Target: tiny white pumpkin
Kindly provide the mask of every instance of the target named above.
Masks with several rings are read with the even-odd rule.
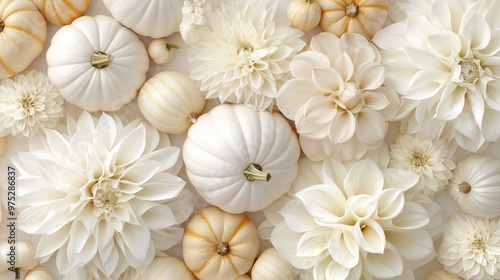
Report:
[[[46,55],[48,66],[47,72],[50,80],[68,102],[88,111],[115,111],[135,98],[139,89],[145,81],[149,65],[149,59],[145,46],[134,33],[112,18],[104,15],[98,15],[93,17],[85,16],[78,18],[69,25],[63,26],[54,35]]]
[[[321,19],[322,12],[317,0],[292,0],[287,7],[287,11],[286,14],[292,26],[299,29],[304,31],[308,31],[316,27],[319,23]]]
[[[113,17],[125,26],[131,29],[139,35],[156,38],[166,37],[179,30],[179,25],[182,19],[182,14],[183,0],[146,0],[103,0],[105,7],[109,10]]]
[[[453,172],[453,176],[450,180],[448,188],[450,194],[462,211],[471,215],[488,219],[496,217],[500,215],[500,208],[498,204],[500,200],[500,160],[490,155],[484,154],[474,154],[458,162]]]
[[[188,268],[201,280],[218,280],[233,279],[248,272],[251,268],[258,253],[260,244],[257,231],[254,224],[246,214],[232,214],[225,212],[214,206],[209,206],[197,212],[191,219],[186,227],[182,242],[183,258]]]
[[[34,268],[27,273],[24,279],[25,280],[51,280],[53,279],[51,275],[47,269],[39,266]]]
[[[232,213],[240,213],[246,211],[258,211],[268,206],[288,190],[297,173],[300,150],[296,135],[285,118],[280,113],[267,111],[257,112],[243,104],[223,104],[200,116],[195,124],[191,126],[184,144],[183,153],[188,178],[200,195],[208,202],[219,207],[223,210]]]
[[[91,1],[89,0],[31,0],[37,7],[44,17],[51,23],[55,25],[63,25],[70,24],[74,20],[79,17],[84,15],[90,5]]]
[[[148,279],[164,279],[187,280],[195,280],[195,278],[191,271],[188,269],[184,262],[174,257],[168,256],[164,257],[156,257],[153,261],[145,270],[137,275],[135,279],[137,280]]]
[[[45,19],[32,2],[28,0],[0,0],[0,79],[10,77],[26,69],[43,51],[47,37],[47,27]]]
[[[176,44],[169,43],[164,37],[159,39],[155,39],[151,41],[148,47],[148,52],[153,61],[158,64],[165,64],[171,61],[175,50],[179,50],[180,46]]]
[[[251,273],[251,278],[254,280],[265,280],[269,279],[278,280],[289,280],[293,279],[297,275],[296,270],[288,261],[284,259],[276,249],[271,247],[265,250],[257,259],[252,268]]]
[[[30,270],[38,265],[38,260],[35,256],[35,250],[31,244],[23,241],[18,241],[14,244],[10,243],[6,240],[2,240],[0,243],[0,272],[6,272],[11,265],[10,261],[12,261],[11,256],[13,251],[15,255],[14,260],[16,269]]]
[[[175,134],[180,134],[185,133],[192,124],[196,122],[196,118],[201,114],[205,107],[206,100],[197,87],[195,81],[190,78],[187,74],[175,71],[164,71],[155,75],[145,82],[139,92],[137,101],[139,109],[144,116],[154,127],[163,132]]]

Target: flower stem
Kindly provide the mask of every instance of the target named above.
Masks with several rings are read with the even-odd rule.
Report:
[[[0,32],[2,32],[4,30],[5,26],[5,22],[4,21],[0,19]]]
[[[101,69],[107,67],[114,59],[114,57],[113,56],[100,51],[96,51],[98,52],[94,52],[91,56],[91,61],[90,61],[92,66],[98,69]]]
[[[167,50],[175,49],[178,50],[182,48],[179,45],[171,43],[167,43],[166,46]]]
[[[261,181],[268,181],[271,179],[271,175],[269,173],[265,172],[262,171],[262,167],[259,165],[254,163],[250,163],[244,170],[243,173],[248,181],[252,182],[256,180]]]

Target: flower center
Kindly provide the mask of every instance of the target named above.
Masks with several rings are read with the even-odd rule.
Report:
[[[460,74],[464,81],[465,81],[472,84],[478,79],[480,74],[478,65],[473,61],[469,60],[463,60],[458,63],[460,65],[461,69]]]
[[[486,246],[485,242],[483,240],[479,239],[476,239],[472,242],[471,247],[474,249],[482,251],[485,250]]]
[[[359,110],[361,109],[362,102],[359,102],[362,100],[362,96],[361,92],[356,84],[351,82],[349,82],[345,84],[345,88],[343,92],[339,95],[338,96],[338,100],[343,104],[337,104],[344,109],[352,111],[355,113]]]
[[[416,168],[419,168],[423,166],[427,163],[428,158],[425,154],[425,153],[420,150],[416,149],[412,151],[412,155],[410,159],[410,164]]]
[[[359,6],[355,3],[349,3],[345,8],[345,13],[348,17],[352,18],[357,16],[359,13]]]
[[[467,193],[466,194],[470,192],[472,188],[471,189],[471,185],[467,182],[463,182],[459,184],[459,191],[463,193]]]
[[[96,184],[98,189],[95,193],[93,200],[95,206],[108,214],[118,203],[119,196],[121,196],[121,192],[116,188],[115,188],[107,181],[101,181]]]
[[[252,53],[254,49],[252,46],[248,45],[243,45],[238,49],[237,54],[240,55],[246,55]]]
[[[35,102],[35,101],[33,97],[31,96],[25,96],[20,99],[20,103],[22,108],[28,116],[34,114],[35,108],[34,110]]]

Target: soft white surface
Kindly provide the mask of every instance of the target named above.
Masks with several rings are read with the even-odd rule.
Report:
[[[179,33],[175,33],[167,38],[168,40],[181,46],[181,49],[175,53],[171,62],[165,65],[157,65],[151,61],[148,77],[162,71],[169,70],[188,72],[187,53],[187,47],[180,37]],[[5,178],[7,170],[7,166],[10,162],[9,158],[19,151],[26,151],[28,146],[27,141],[23,139],[14,138],[10,137],[6,151],[4,155],[0,157],[0,164],[2,175],[0,178]],[[60,27],[48,24],[48,38],[44,52],[33,63],[30,68],[38,69],[45,72],[47,68],[47,64],[45,60],[45,54],[47,49],[50,44],[50,39],[53,35]],[[448,216],[457,210],[456,204],[452,201],[447,192],[442,192],[437,194],[435,200],[443,207],[445,216]],[[415,271],[416,279],[424,279],[429,271],[441,267],[438,261],[435,260],[425,266]],[[100,0],[94,0],[86,14],[87,15],[95,15],[99,14],[110,15]],[[2,218],[0,226],[0,239],[7,238],[5,207],[2,207]],[[398,128],[396,124],[391,124],[387,139],[389,143],[392,143],[397,133]],[[1,179],[0,186],[1,194],[0,196],[2,204],[6,204],[6,179]],[[171,135],[172,144],[181,147],[186,135]],[[259,212],[254,213],[249,213],[250,218],[254,221],[257,226],[264,220],[263,215]],[[54,279],[58,279],[54,260],[52,260],[42,265],[50,270],[53,274]],[[289,0],[279,0],[277,13],[284,16],[286,8]],[[181,252],[179,245],[166,252],[170,255],[181,258]],[[29,241],[29,236],[19,231],[17,233],[17,240],[24,240]],[[127,111],[128,117],[133,118],[134,115],[138,114],[136,107],[130,106],[131,110]],[[196,209],[200,209],[207,205],[206,202],[199,198],[196,205]],[[9,273],[0,274],[0,279],[13,279],[13,274]],[[306,34],[305,38],[308,40],[311,36],[319,32],[319,27]],[[492,153],[498,156],[500,150],[495,147],[490,147],[487,152]],[[261,245],[261,252],[270,246],[269,241],[263,241]],[[140,36],[146,47],[152,39]],[[207,111],[215,105],[214,101],[209,101],[205,110]],[[458,158],[462,158],[468,154],[464,152],[458,152]],[[180,174],[183,179],[188,180],[183,169]],[[193,188],[191,187],[188,182],[188,187]]]

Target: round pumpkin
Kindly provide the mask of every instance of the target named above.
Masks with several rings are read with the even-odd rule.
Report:
[[[180,0],[103,0],[105,7],[109,10],[113,17],[125,26],[131,29],[135,32],[140,35],[156,38],[166,37],[179,30],[179,25],[182,19],[182,9],[184,1]]]
[[[142,279],[164,279],[187,280],[195,280],[194,276],[184,263],[184,262],[174,257],[167,256],[165,257],[156,257],[153,261],[143,272],[139,273],[135,279],[139,280]]]
[[[265,280],[269,279],[278,280],[289,280],[294,279],[297,273],[295,268],[286,260],[285,260],[275,248],[272,247],[265,250],[257,259],[252,268],[251,273],[251,278],[254,280]]]
[[[63,26],[54,34],[46,56],[48,67],[47,73],[51,82],[67,101],[87,111],[113,111],[117,110],[134,99],[145,80],[149,65],[149,59],[145,46],[134,33],[112,18],[104,15],[98,15],[93,17],[85,16],[78,18],[69,25]]]
[[[47,27],[45,19],[32,2],[28,0],[0,0],[0,79],[10,77],[26,69],[42,52],[46,43],[47,33]]]
[[[55,25],[66,25],[71,23],[72,21],[81,16],[86,12],[91,2],[90,0],[31,0],[37,7],[44,17],[51,23]]]
[[[389,0],[318,0],[318,4],[320,5],[322,12],[322,16],[319,25],[322,30],[330,32],[340,37],[343,33],[356,33],[364,35],[366,38],[370,39],[383,27],[388,16],[388,4]]]
[[[287,12],[286,14],[292,26],[296,28],[304,31],[308,31],[316,27],[319,23],[321,19],[321,9],[317,1],[318,0],[292,0],[287,7]]]
[[[186,228],[182,243],[183,258],[188,268],[201,280],[228,279],[233,279],[248,272],[251,268],[257,256],[260,244],[256,227],[246,214],[232,214],[225,212],[214,206],[210,206],[197,212],[191,219]]]
[[[284,117],[276,112],[271,113],[267,111],[257,112],[243,104],[223,104],[200,116],[195,124],[190,127],[183,148],[183,154],[188,178],[198,192],[207,202],[231,213],[240,213],[246,211],[258,211],[268,206],[288,190],[297,173],[300,150],[296,135]]]

